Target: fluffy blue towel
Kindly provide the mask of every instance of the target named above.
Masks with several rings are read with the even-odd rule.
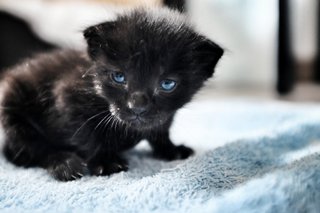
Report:
[[[148,146],[144,142],[135,149],[126,153],[130,163],[129,171],[116,174],[106,177],[85,177],[80,180],[64,183],[55,181],[43,169],[37,168],[28,169],[18,168],[7,162],[0,154],[0,212],[78,212],[184,212],[216,212],[220,213],[229,212],[320,212],[320,107],[316,105],[295,105],[287,103],[265,102],[217,101],[219,102],[200,102],[191,104],[179,112],[172,129],[171,134],[176,143],[184,143],[194,148],[197,154],[187,160],[181,161],[166,162],[154,159],[150,156]]]

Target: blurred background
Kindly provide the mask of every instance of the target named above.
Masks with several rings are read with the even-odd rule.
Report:
[[[320,6],[317,0],[184,0],[60,0],[0,0],[0,70],[7,69],[25,58],[29,57],[38,52],[48,51],[61,47],[68,48],[85,49],[85,43],[82,36],[82,31],[88,26],[104,21],[113,19],[116,13],[126,9],[139,6],[160,7],[172,7],[184,12],[194,24],[197,30],[222,46],[227,51],[217,67],[215,77],[209,81],[204,90],[199,93],[198,98],[203,99],[232,98],[247,98],[269,100],[277,99],[301,102],[320,102],[320,87],[317,82],[320,82],[319,55],[319,40]]]

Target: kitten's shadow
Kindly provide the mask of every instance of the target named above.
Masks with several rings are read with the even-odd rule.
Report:
[[[140,178],[154,175],[161,172],[163,170],[169,169],[173,168],[180,163],[181,163],[181,160],[169,161],[167,161],[160,159],[155,158],[150,150],[140,149],[134,149],[124,153],[125,158],[128,159],[129,165],[129,169],[126,173],[126,176],[132,178]]]

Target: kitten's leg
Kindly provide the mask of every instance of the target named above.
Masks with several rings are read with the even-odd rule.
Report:
[[[194,151],[190,148],[183,145],[177,145],[179,146],[174,145],[170,139],[169,138],[169,133],[167,132],[160,132],[162,133],[155,134],[154,137],[150,137],[148,140],[153,150],[155,157],[156,157],[167,160],[184,159],[188,158],[188,157],[194,153]]]
[[[62,181],[74,180],[75,179],[80,178],[87,173],[87,170],[85,161],[73,152],[58,151],[54,153],[53,150],[44,149],[39,142],[37,146],[33,140],[33,145],[29,145],[32,142],[16,140],[14,141],[10,140],[10,143],[6,142],[3,151],[7,159],[9,160],[18,166],[28,167],[35,166],[39,166],[48,170],[49,173],[56,179]]]
[[[10,140],[10,142],[6,141],[2,150],[6,159],[18,166],[29,167],[34,166],[35,164],[36,157],[35,155],[27,144],[21,142],[16,140]]]
[[[56,179],[64,181],[71,180],[81,177],[84,173],[84,161],[74,153],[70,152],[62,152],[51,144],[45,134],[40,124],[31,116],[27,113],[21,114],[14,111],[3,111],[2,116],[4,128],[6,132],[6,137],[3,152],[7,159],[18,166],[28,167],[39,166],[47,169]]]
[[[112,156],[111,156],[107,154],[100,154],[94,158],[89,161],[88,167],[90,171],[91,175],[103,176],[104,175],[109,175],[123,171],[127,171],[128,169],[128,162],[117,154],[112,154]]]
[[[49,155],[45,160],[41,166],[47,169],[50,174],[56,179],[61,181],[65,181],[74,180],[80,178],[86,174],[87,172],[87,165],[85,161],[75,153],[71,152],[67,152],[61,151]]]
[[[48,112],[51,106],[50,95],[48,94],[41,96],[37,88],[33,84],[23,79],[8,79],[8,88],[4,93],[0,109],[1,113],[0,119],[6,135],[3,151],[7,159],[17,165],[25,167],[39,166],[47,169],[56,179],[65,181],[75,179],[81,177],[85,171],[84,161],[73,152],[65,152],[63,147],[67,147],[69,143],[64,143],[63,139],[65,136],[59,133],[50,136],[47,132],[51,132],[47,124]]]
[[[33,120],[31,116],[26,115],[26,116],[19,115],[18,113],[11,111],[2,111],[2,123],[5,133],[5,141],[3,149],[3,153],[7,159],[18,166],[28,167],[39,166],[39,163],[48,152],[50,147],[47,143],[47,139],[43,135],[43,131],[41,127]]]

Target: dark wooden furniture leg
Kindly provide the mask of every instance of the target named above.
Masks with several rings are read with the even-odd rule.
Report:
[[[279,10],[278,43],[278,62],[277,66],[278,72],[277,87],[277,91],[281,94],[286,94],[290,92],[293,88],[295,81],[295,73],[293,63],[293,58],[292,56],[290,34],[289,5],[290,0],[279,0]]]
[[[315,81],[318,83],[320,83],[320,3],[318,3],[317,14],[318,18],[317,19],[318,30],[317,35],[317,51],[315,67],[314,74]]]
[[[170,8],[176,9],[180,11],[180,12],[184,12],[185,10],[185,0],[165,0],[163,1],[165,5],[166,5]]]

